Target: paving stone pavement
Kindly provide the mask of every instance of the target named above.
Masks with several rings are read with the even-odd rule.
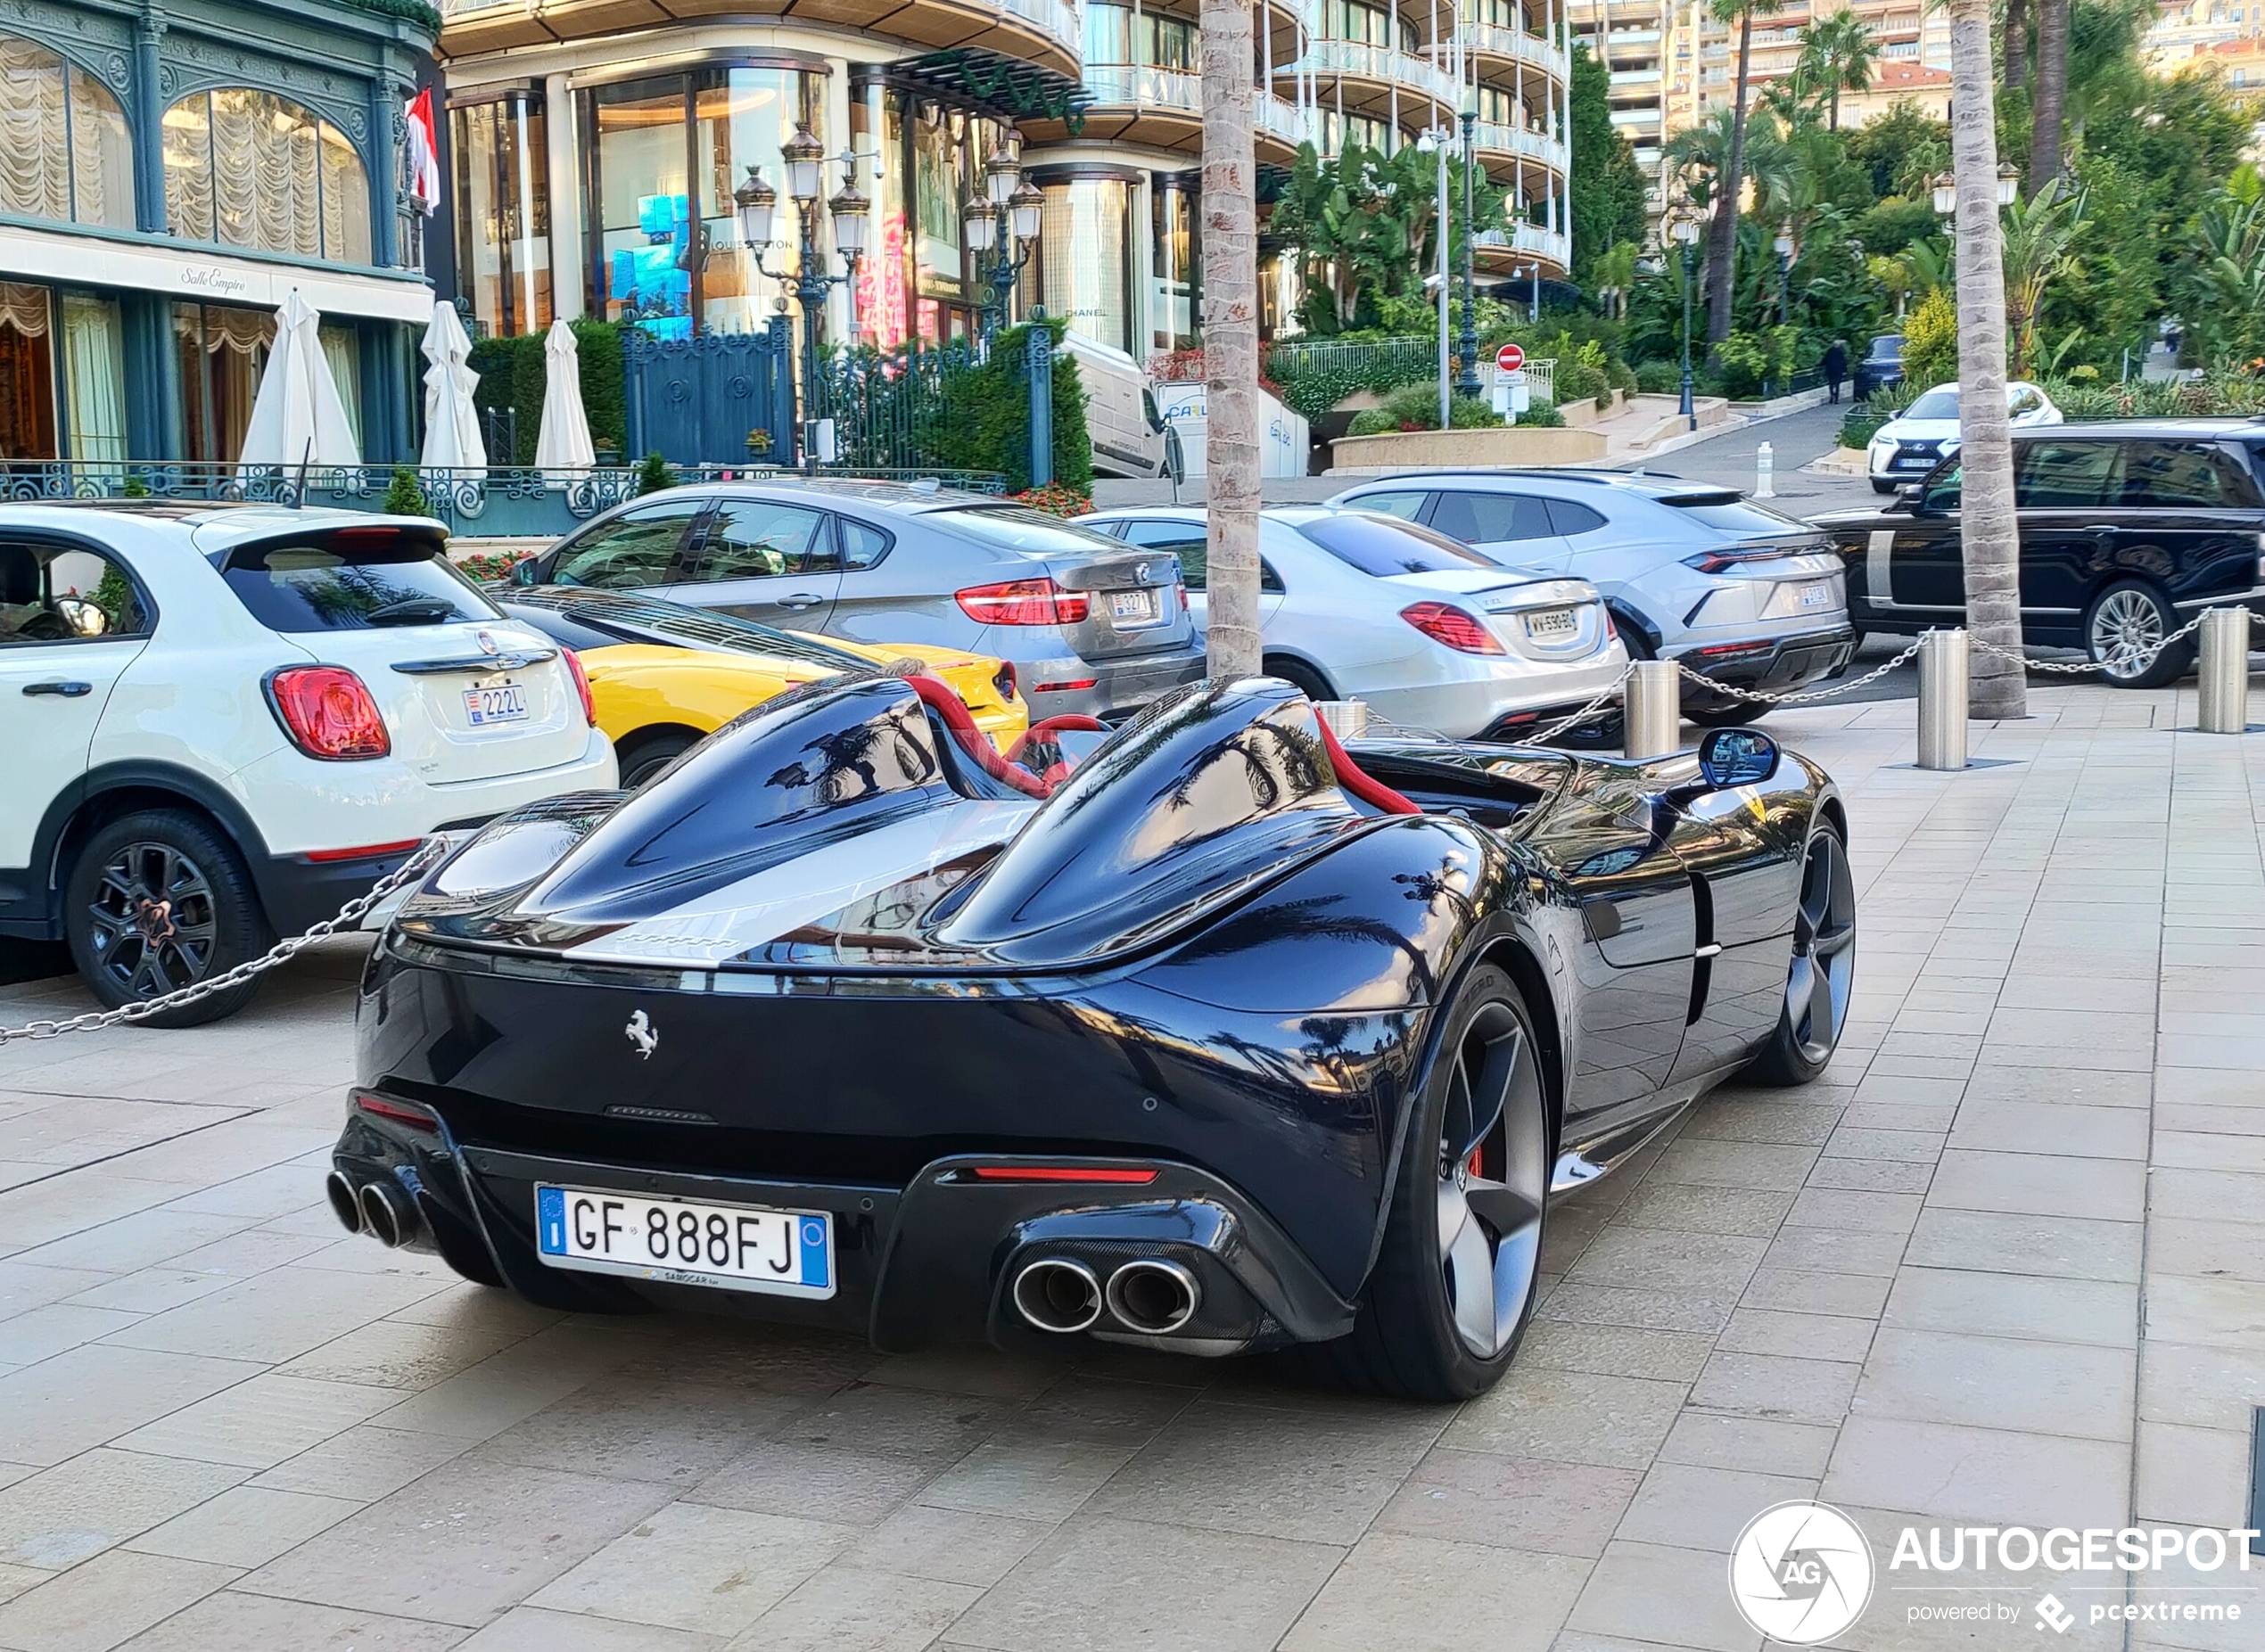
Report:
[[[2031,720],[1975,730],[1976,752],[2006,764],[1950,777],[1912,770],[1909,702],[1800,711],[1767,725],[1833,768],[1849,796],[1863,934],[1852,1026],[1824,1081],[1795,1090],[1724,1089],[1624,1171],[1554,1212],[1541,1317],[1501,1388],[1460,1410],[1382,1403],[1287,1385],[1263,1366],[1091,1353],[1046,1365],[959,1349],[885,1359],[853,1341],[688,1317],[571,1319],[456,1281],[435,1263],[339,1236],[318,1190],[349,1073],[352,941],[304,959],[237,1020],[187,1033],[128,1030],[0,1051],[0,1647],[12,1652],[356,1648],[363,1652],[966,1648],[1034,1652],[1754,1649],[1726,1589],[1726,1555],[1744,1521],[1775,1501],[1822,1494],[1860,1521],[1882,1568],[1870,1611],[1836,1644],[1867,1652],[1954,1647],[2236,1648],[2265,1645],[2265,1598],[2231,1572],[2143,1581],[1971,1572],[1953,1594],[1885,1563],[1905,1524],[2243,1525],[2250,1403],[2265,1400],[2265,739],[2192,735],[2192,693],[2038,689]],[[2241,1623],[2091,1623],[2090,1607],[2233,1583]],[[0,1023],[84,1001],[67,982],[0,989]],[[1913,1604],[2012,1603],[2006,1623],[1912,1623]],[[2078,1622],[2042,1639],[2030,1610],[2048,1582]]]

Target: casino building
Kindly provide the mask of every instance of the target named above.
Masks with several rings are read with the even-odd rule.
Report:
[[[779,194],[770,268],[792,268],[799,221],[782,175],[781,152],[804,127],[824,151],[824,197],[850,184],[870,202],[854,279],[829,293],[823,336],[883,345],[965,335],[976,325],[979,246],[1003,232],[979,207],[1003,163],[1033,236],[1016,301],[1068,319],[1089,376],[1139,383],[1151,358],[1200,343],[1200,38],[1193,0],[449,0],[441,29],[457,284],[481,325],[493,333],[539,331],[556,316],[627,317],[666,338],[751,330],[790,301],[740,237],[733,203],[753,167]],[[1482,275],[1564,272],[1567,261],[1567,21],[1555,0],[1256,0],[1256,150],[1264,185],[1285,174],[1303,140],[1331,153],[1349,138],[1391,150],[1473,108],[1477,158],[1515,193],[1515,220],[1481,236]],[[1295,275],[1268,259],[1266,329],[1294,328]]]
[[[414,209],[402,195],[400,112],[430,55],[439,19],[418,0],[12,0],[0,12],[0,477],[38,476],[43,462],[235,459],[274,331],[273,312],[294,287],[323,315],[322,343],[367,458],[388,460],[411,453],[414,341],[431,315],[432,288],[419,269]]]

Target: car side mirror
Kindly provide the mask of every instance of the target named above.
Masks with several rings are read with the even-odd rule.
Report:
[[[532,586],[538,584],[538,571],[539,557],[527,557],[514,564],[510,571],[511,583],[521,586]]]
[[[1920,482],[1900,483],[1895,489],[1893,509],[1915,515],[1923,514],[1923,487]]]
[[[1767,782],[1775,772],[1779,759],[1778,748],[1768,735],[1749,728],[1718,728],[1709,732],[1701,741],[1698,751],[1701,771],[1710,790],[1725,790]]]

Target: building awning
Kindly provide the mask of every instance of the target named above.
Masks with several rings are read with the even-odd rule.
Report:
[[[184,301],[277,308],[294,287],[323,316],[399,321],[423,325],[431,320],[433,290],[421,274],[405,271],[397,276],[369,275],[249,258],[180,244],[158,243],[87,234],[0,225],[0,275],[11,279],[153,292]]]
[[[1090,98],[1083,83],[1040,67],[976,48],[955,47],[928,53],[887,65],[890,77],[927,86],[941,94],[995,109],[1017,119],[1061,119],[1073,137],[1082,132]]]

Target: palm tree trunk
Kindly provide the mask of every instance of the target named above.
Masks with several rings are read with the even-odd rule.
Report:
[[[1742,187],[1752,12],[1750,8],[1742,11],[1733,123],[1728,152],[1721,178],[1717,182],[1710,229],[1707,273],[1709,297],[1708,341],[1711,345],[1726,341],[1732,331],[1737,226]]]
[[[1244,0],[1202,0],[1203,164],[1201,209],[1204,214],[1202,318],[1207,381],[1206,472],[1207,507],[1208,671],[1215,679],[1256,675],[1261,668],[1258,536],[1257,302],[1255,159],[1253,136],[1255,47],[1251,9]]]
[[[2032,200],[2061,176],[2069,37],[2069,0],[2038,0],[2036,76],[2031,154],[2026,194]]]
[[[1974,640],[2019,653],[2022,643],[2018,589],[2019,547],[2006,397],[2006,296],[1997,191],[1997,153],[1989,0],[1950,0],[1953,58],[1952,148],[1956,189],[1956,241],[1962,489],[1961,527],[1967,626]],[[1970,714],[1986,720],[2025,716],[2025,674],[2015,662],[1977,649],[1971,663]]]
[[[2026,86],[2029,75],[2030,28],[2027,0],[2006,0],[2004,43],[2004,84],[2009,91]]]

